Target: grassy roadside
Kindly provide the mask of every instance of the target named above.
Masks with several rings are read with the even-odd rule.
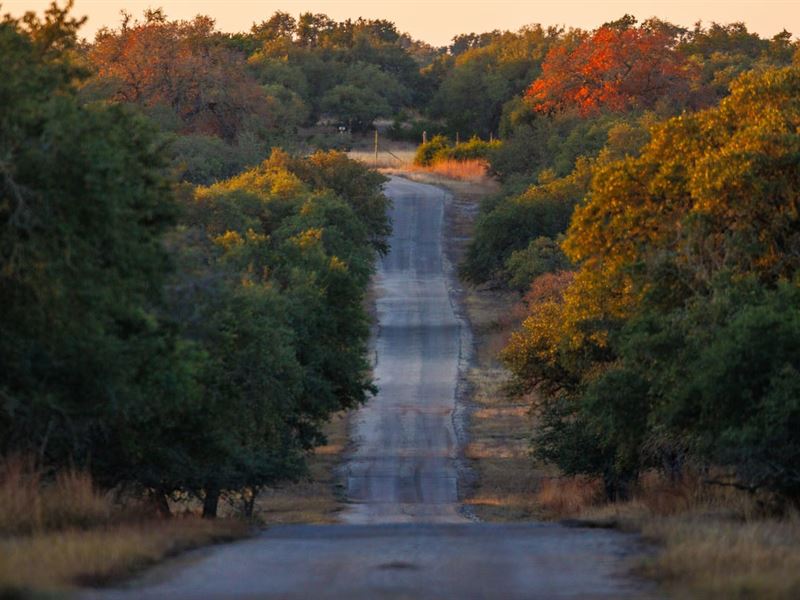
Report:
[[[565,478],[548,468],[535,465],[529,454],[528,440],[535,423],[528,414],[528,401],[506,397],[502,386],[508,375],[496,358],[499,350],[522,317],[515,294],[463,284],[462,301],[474,333],[475,352],[469,374],[471,410],[466,453],[476,477],[464,494],[464,500],[482,520],[499,522],[536,519],[553,520],[576,520],[584,524],[639,532],[656,550],[639,561],[639,573],[660,582],[668,593],[680,598],[731,598],[786,599],[800,597],[800,516],[796,511],[777,518],[766,501],[736,489],[705,485],[699,476],[687,476],[680,482],[669,481],[653,473],[644,475],[630,502],[604,503],[600,483],[586,478]],[[411,179],[448,188],[455,195],[448,218],[451,260],[458,261],[470,235],[479,200],[497,189],[483,181],[449,180],[436,173],[414,171],[401,174]]]
[[[60,531],[35,533],[31,535],[7,538],[0,541],[0,597],[24,597],[28,594],[66,591],[79,586],[103,584],[129,576],[146,567],[184,551],[206,545],[238,539],[246,536],[253,530],[244,522],[230,519],[211,521],[195,518],[181,518],[170,520],[142,520],[138,522],[114,524],[88,529],[72,528]]]
[[[563,479],[551,485],[543,504],[550,500],[548,516],[552,518],[574,517],[589,525],[614,527],[639,533],[659,549],[656,553],[640,562],[639,573],[658,581],[676,597],[706,598],[763,599],[786,599],[800,597],[800,514],[791,510],[779,516],[760,498],[729,488],[720,488],[703,483],[700,477],[687,475],[681,482],[670,482],[653,472],[643,476],[630,502],[604,503],[591,489],[600,487],[589,481],[582,481],[582,493],[575,494],[575,480]],[[572,505],[565,509],[564,497],[573,499]]]
[[[77,471],[60,473],[54,480],[47,480],[31,461],[16,457],[5,459],[0,465],[0,597],[25,597],[37,594],[62,592],[82,585],[96,585],[124,577],[165,558],[195,547],[245,537],[253,530],[251,525],[239,519],[204,520],[192,514],[172,519],[152,518],[152,508],[132,500],[123,506],[113,500],[112,494],[98,492],[88,474]]]
[[[254,522],[238,518],[231,506],[221,506],[222,519],[210,520],[199,518],[200,506],[197,501],[172,504],[174,517],[170,519],[153,518],[151,508],[131,499],[121,506],[111,494],[98,492],[87,474],[79,472],[62,473],[53,481],[47,481],[31,462],[18,458],[10,459],[0,464],[0,598],[21,598],[57,595],[82,586],[103,585],[126,578],[165,559],[198,547],[240,539],[251,535],[260,524],[299,523],[332,523],[342,506],[335,482],[335,472],[347,440],[347,418],[338,414],[327,427],[329,444],[319,448],[309,460],[309,479],[264,491],[255,502]]]

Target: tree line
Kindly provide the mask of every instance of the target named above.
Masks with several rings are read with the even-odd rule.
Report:
[[[383,177],[336,152],[318,152],[304,157],[277,150],[256,166],[205,187],[178,182],[170,165],[169,138],[132,104],[148,97],[149,81],[138,79],[127,101],[86,100],[85,88],[98,74],[86,65],[76,35],[82,22],[54,4],[42,17],[4,18],[0,24],[0,100],[0,171],[3,180],[0,213],[0,442],[3,456],[24,452],[52,470],[70,466],[89,469],[99,485],[146,492],[164,513],[170,496],[189,493],[204,500],[204,515],[214,516],[222,490],[234,493],[249,511],[260,487],[303,476],[307,451],[325,441],[321,428],[334,412],[360,405],[374,391],[366,355],[369,325],[363,302],[376,254],[386,251],[388,201],[382,192]],[[178,104],[171,106],[190,127],[239,127],[222,109],[206,116]],[[201,85],[194,92],[214,95],[214,90]],[[175,96],[195,102],[186,92]],[[202,65],[192,76],[205,76]]]
[[[504,190],[484,202],[462,272],[472,281],[520,291],[529,315],[504,352],[518,392],[529,394],[542,423],[533,442],[537,455],[569,472],[602,476],[610,496],[624,496],[645,469],[726,468],[725,482],[797,498],[797,297],[798,44],[787,31],[765,40],[739,24],[681,27],[655,19],[639,23],[628,15],[591,31],[538,27],[457,36],[447,48],[432,48],[382,20],[333,20],[324,15],[276,13],[244,33],[222,34],[208,17],[173,22],[158,8],[99,32],[92,42],[77,41],[82,20],[71,17],[71,2],[38,16],[4,17],[0,25],[0,145],[0,261],[0,437],[3,453],[28,452],[54,468],[73,463],[90,468],[102,485],[145,489],[165,511],[167,496],[185,492],[202,498],[212,515],[222,491],[233,491],[250,508],[260,487],[302,475],[306,451],[323,441],[321,426],[335,411],[360,405],[373,390],[365,355],[369,326],[362,304],[375,255],[385,251],[389,230],[381,176],[329,149],[346,144],[349,134],[326,135],[318,125],[334,122],[357,134],[380,118],[394,118],[393,136],[418,140],[425,129],[431,137],[419,160],[485,158]]]
[[[529,396],[539,423],[531,441],[537,458],[556,465],[565,473],[602,477],[608,498],[626,498],[642,472],[655,468],[676,479],[689,469],[702,472],[710,482],[772,493],[795,503],[800,496],[796,467],[800,445],[800,368],[797,237],[800,230],[798,162],[800,115],[800,52],[787,31],[765,41],[739,24],[687,30],[654,19],[640,24],[628,17],[550,45],[537,76],[503,112],[503,146],[488,155],[491,166],[504,183],[503,192],[484,202],[463,272],[472,281],[520,291],[527,316],[502,353],[514,377],[511,392]]]

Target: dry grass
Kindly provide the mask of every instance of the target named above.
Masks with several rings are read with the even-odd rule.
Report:
[[[535,495],[534,501],[543,517],[548,518],[556,516],[563,519],[585,514],[587,510],[597,507],[602,501],[602,485],[597,479],[582,477],[550,477],[541,479]]]
[[[62,590],[80,585],[99,584],[117,579],[179,552],[206,544],[234,539],[247,535],[249,528],[244,522],[229,520],[211,521],[193,518],[134,523],[90,529],[71,529],[10,538],[0,540],[0,595],[10,594],[12,590]]]
[[[352,159],[364,163],[366,166],[380,169],[389,168],[408,168],[413,162],[415,150],[398,150],[391,151],[391,153],[380,150],[376,161],[374,150],[352,150],[346,153]]]
[[[186,549],[214,542],[241,537],[249,532],[249,524],[235,520],[206,521],[196,517],[167,520],[146,518],[141,506],[135,503],[124,507],[115,505],[109,495],[98,491],[88,474],[77,470],[65,470],[49,480],[30,458],[11,457],[0,462],[0,596],[22,595],[28,591],[62,590],[82,584],[99,583],[130,574],[145,566]]]
[[[465,501],[480,519],[488,521],[505,521],[526,520],[537,516],[537,507],[533,501],[540,474],[532,468],[532,463],[528,450],[529,420],[527,407],[507,398],[501,389],[506,377],[505,372],[499,367],[482,363],[480,354],[477,363],[468,374],[472,395],[471,400],[474,408],[470,417],[469,434],[470,441],[465,450],[465,455],[471,462],[477,480],[469,490]]]
[[[43,481],[43,475],[30,458],[10,457],[0,462],[0,534],[15,535],[72,527],[88,527],[104,525],[111,521],[115,511],[110,498],[96,490],[89,474],[74,470],[60,472],[52,482]]]
[[[454,180],[480,183],[489,180],[488,169],[488,165],[486,161],[479,159],[472,159],[461,161],[449,159],[439,160],[429,166],[412,166],[411,170],[427,173]]]
[[[761,519],[734,521],[708,515],[694,516],[690,514],[649,519],[642,524],[641,531],[646,538],[658,543],[663,549],[653,558],[645,561],[641,569],[643,573],[660,581],[678,597],[709,598],[726,598],[791,599],[800,597],[800,518],[796,515],[782,519]]]
[[[551,480],[538,491],[538,502],[549,507],[545,514],[549,519],[578,518],[592,524],[617,527],[628,530],[641,530],[650,519],[663,517],[688,516],[693,518],[707,516],[737,521],[757,520],[765,514],[764,505],[761,499],[730,487],[712,486],[704,483],[704,478],[696,474],[687,473],[680,481],[672,481],[654,471],[644,473],[632,492],[630,501],[608,503],[603,500],[600,480],[583,477],[564,477]]]
[[[374,149],[374,139],[371,134],[354,141],[354,148],[346,154],[351,158],[361,162],[370,167],[381,169],[405,169],[413,164],[417,146],[412,143],[387,140],[381,137],[379,144],[379,152],[376,160]]]
[[[602,501],[599,482],[584,478],[563,478],[544,481],[537,495],[537,501],[548,518],[577,518],[584,524],[613,527],[638,532],[657,546],[657,552],[641,562],[640,573],[661,582],[677,597],[706,598],[759,598],[790,599],[800,596],[800,516],[793,514],[780,518],[765,515],[762,499],[734,489],[706,485],[699,476],[688,476],[679,482],[672,482],[654,473],[646,473],[628,502],[606,503]]]

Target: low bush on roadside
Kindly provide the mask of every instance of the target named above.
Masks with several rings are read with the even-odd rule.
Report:
[[[443,161],[464,161],[477,160],[486,161],[492,151],[500,147],[500,140],[484,141],[477,137],[472,138],[466,142],[453,145],[444,135],[436,135],[429,141],[420,145],[417,150],[414,162],[416,166],[430,166]]]

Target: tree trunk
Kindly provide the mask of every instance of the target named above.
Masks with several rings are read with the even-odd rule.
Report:
[[[164,518],[171,518],[171,513],[166,492],[161,489],[153,489],[150,493],[150,499],[155,510],[159,517]]]
[[[608,468],[603,475],[604,490],[607,500],[612,502],[619,501],[625,501],[630,499],[630,495],[632,483],[635,481],[635,477],[628,474],[621,475]]]
[[[676,484],[682,480],[683,476],[683,455],[680,451],[674,450],[667,450],[662,457],[662,467],[664,471],[668,476],[671,483]]]
[[[212,487],[206,489],[203,507],[202,517],[208,519],[214,519],[217,517],[218,505],[220,494],[220,488]]]

